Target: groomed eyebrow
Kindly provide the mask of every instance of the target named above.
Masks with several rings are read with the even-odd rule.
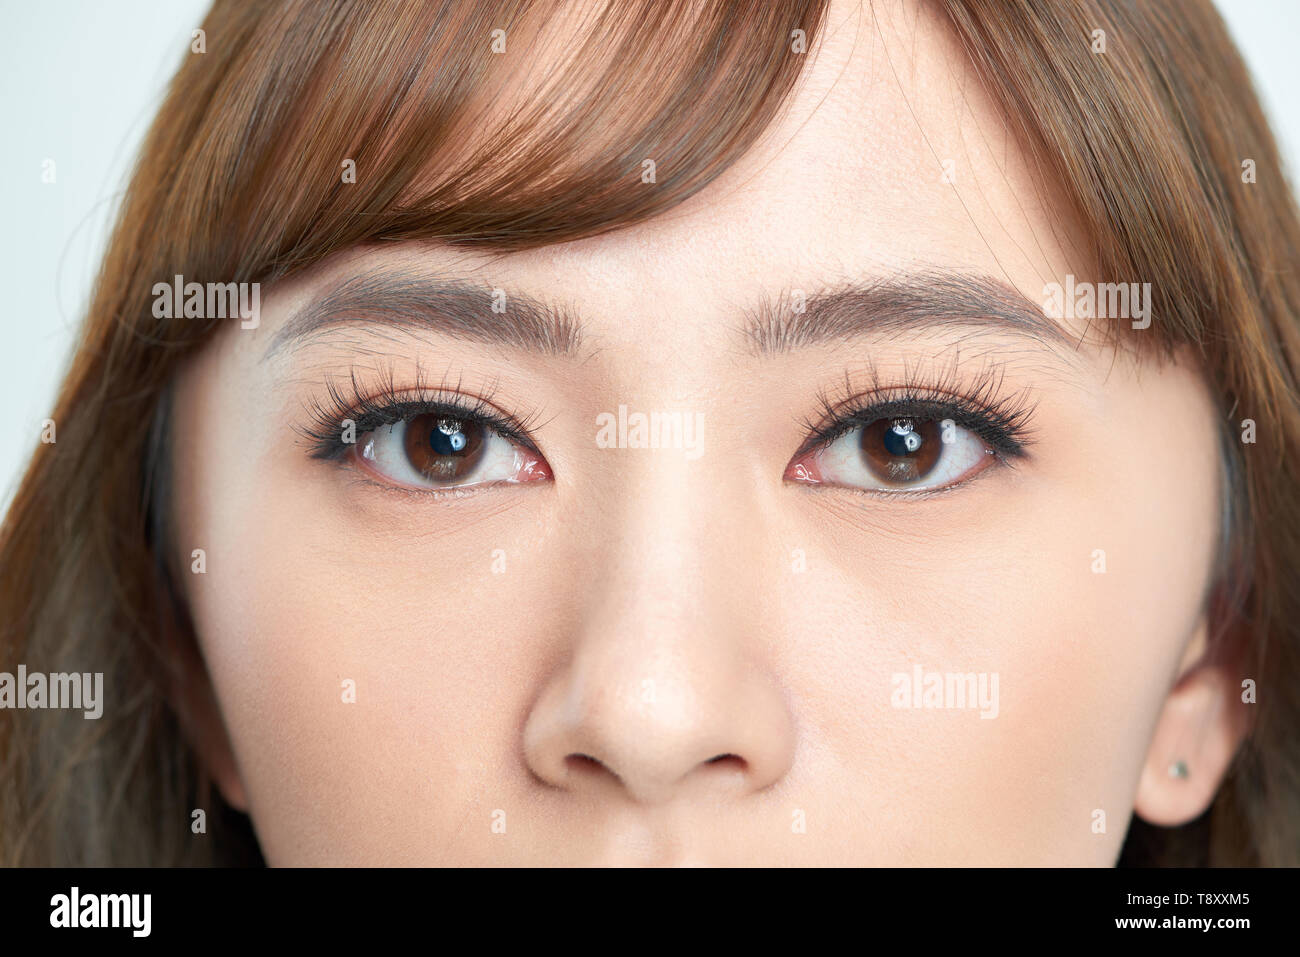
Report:
[[[989,276],[930,271],[844,284],[804,295],[789,289],[776,298],[765,298],[747,312],[744,333],[755,356],[772,357],[805,348],[963,325],[972,330],[1014,334],[1060,350],[1076,351],[1079,343],[1011,285]],[[553,355],[576,355],[583,337],[581,324],[574,312],[517,292],[505,293],[459,280],[424,277],[389,271],[372,271],[342,280],[295,312],[272,338],[263,361],[289,346],[300,347],[318,334],[337,327],[367,324],[432,332],[459,339]]]
[[[275,334],[262,360],[289,346],[301,346],[320,333],[341,326],[369,324],[431,332],[463,340],[515,348],[552,355],[574,355],[582,339],[580,323],[570,311],[514,292],[507,293],[462,281],[415,276],[387,271],[370,271],[339,282],[294,313]]]
[[[754,354],[761,356],[782,355],[801,348],[850,342],[867,337],[882,337],[942,328],[957,323],[978,331],[1009,333],[1038,340],[1042,345],[1074,351],[1079,343],[1012,286],[989,276],[932,271],[846,284],[804,296],[791,289],[774,299],[767,299],[749,313],[744,331]]]

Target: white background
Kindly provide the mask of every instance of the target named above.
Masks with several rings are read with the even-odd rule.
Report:
[[[4,302],[0,328],[4,367],[0,376],[0,512],[7,506],[56,394],[131,162],[171,75],[189,52],[191,32],[201,21],[208,0],[5,0],[0,6],[0,126],[6,141],[0,155],[0,273]],[[1289,170],[1295,173],[1300,142],[1300,75],[1294,43],[1300,32],[1300,0],[1219,0],[1219,6],[1253,73]],[[41,182],[42,163],[53,158],[58,178],[53,185]]]

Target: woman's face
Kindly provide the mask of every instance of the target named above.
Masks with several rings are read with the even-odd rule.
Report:
[[[924,10],[833,5],[822,46],[782,119],[719,181],[661,218],[596,238],[501,256],[423,245],[359,250],[263,291],[260,326],[226,328],[181,377],[173,423],[178,561],[205,566],[184,583],[229,744],[218,734],[198,743],[230,801],[249,810],[268,862],[422,864],[1113,863],[1134,809],[1163,824],[1199,814],[1232,750],[1221,689],[1209,678],[1170,691],[1200,649],[1219,518],[1216,412],[1192,369],[1120,357],[1083,332],[1130,318],[1045,318],[1045,285],[1098,280],[1087,254],[1089,241],[1017,145],[950,40]],[[1183,782],[1160,771],[1181,758],[1192,765]],[[626,188],[654,190],[635,168]]]

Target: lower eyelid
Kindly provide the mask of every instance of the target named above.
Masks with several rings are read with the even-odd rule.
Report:
[[[826,482],[805,483],[801,482],[790,482],[812,493],[823,494],[835,492],[844,492],[893,503],[922,501],[962,491],[979,482],[987,475],[994,473],[1005,467],[1013,467],[1000,454],[994,453],[994,463],[980,469],[969,477],[957,482],[939,486],[910,490],[905,488],[895,489],[875,488],[835,484]]]
[[[448,500],[469,498],[501,486],[512,486],[523,484],[500,481],[483,482],[478,484],[443,487],[416,488],[372,477],[358,463],[348,462],[346,466],[354,475],[352,482],[359,487],[397,496],[416,503],[442,499]]]

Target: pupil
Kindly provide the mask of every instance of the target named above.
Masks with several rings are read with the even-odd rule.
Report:
[[[911,421],[900,421],[894,423],[893,427],[886,431],[883,437],[883,443],[889,454],[902,457],[916,452],[922,446],[922,437],[914,431]]]
[[[465,449],[468,441],[460,423],[452,420],[442,420],[431,430],[429,442],[434,454],[441,456],[450,456],[459,453]]]

